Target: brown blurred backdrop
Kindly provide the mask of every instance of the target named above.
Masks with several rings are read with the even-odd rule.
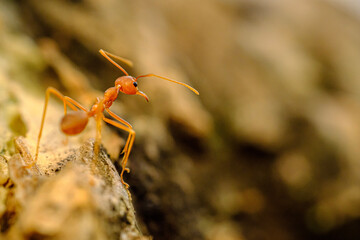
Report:
[[[265,239],[289,240],[312,239],[360,239],[360,4],[358,0],[303,0],[299,1],[223,0],[176,1],[172,0],[125,1],[113,0],[21,0],[15,1],[5,0],[0,3],[0,62],[4,72],[27,88],[36,82],[41,88],[28,90],[42,97],[47,86],[53,86],[87,106],[107,88],[113,86],[115,79],[122,73],[97,53],[100,48],[132,60],[135,67],[126,69],[132,75],[155,73],[188,83],[200,91],[199,97],[184,88],[158,79],[139,79],[139,88],[149,96],[150,104],[139,97],[121,95],[112,109],[133,125],[137,135],[129,163],[132,173],[125,176],[131,187],[138,219],[144,232],[159,240],[170,239],[248,240]],[[121,146],[107,146],[109,152],[116,152]],[[115,162],[119,157],[118,153],[112,156]],[[117,131],[123,138],[125,133]]]

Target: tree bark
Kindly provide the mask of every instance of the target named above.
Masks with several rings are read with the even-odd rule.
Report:
[[[93,149],[93,140],[87,141],[76,151],[66,157],[57,160],[49,159],[48,165],[34,166],[30,168],[24,167],[33,161],[28,149],[24,138],[20,137],[15,140],[16,153],[8,161],[10,178],[7,183],[8,191],[6,203],[7,209],[3,216],[1,224],[5,239],[78,239],[84,240],[89,239],[150,239],[143,236],[137,226],[134,209],[126,190],[121,183],[119,175],[108,156],[101,150],[98,158],[94,158]]]

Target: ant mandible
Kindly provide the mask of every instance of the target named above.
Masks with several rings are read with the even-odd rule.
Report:
[[[121,177],[121,181],[126,187],[128,192],[129,185],[123,181],[124,170],[129,173],[131,169],[125,168],[135,139],[135,132],[129,123],[114,113],[109,109],[118,96],[119,92],[120,92],[130,95],[139,95],[144,97],[148,102],[149,100],[146,94],[139,90],[137,80],[144,77],[156,77],[185,86],[196,94],[199,95],[198,91],[185,83],[179,82],[172,79],[153,74],[141,75],[137,77],[130,76],[123,68],[112,59],[113,58],[123,62],[131,66],[132,62],[126,59],[122,58],[100,49],[100,54],[122,71],[126,75],[120,77],[115,80],[115,86],[107,89],[104,94],[103,98],[98,97],[94,105],[88,110],[75,100],[62,94],[54,88],[50,87],[47,88],[40,130],[37,141],[34,163],[27,167],[30,167],[36,164],[38,158],[40,141],[44,124],[50,94],[54,95],[63,101],[64,107],[64,116],[61,121],[60,126],[63,133],[70,136],[79,134],[85,129],[89,118],[94,117],[96,122],[96,136],[94,144],[94,157],[97,158],[101,141],[101,124],[102,120],[111,125],[128,132],[129,134],[122,152],[123,158],[121,162],[122,170],[120,175]],[[105,110],[114,120],[105,117],[103,113]],[[67,112],[67,106],[68,106],[75,111]]]

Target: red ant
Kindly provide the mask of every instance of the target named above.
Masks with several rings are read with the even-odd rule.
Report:
[[[96,122],[96,136],[94,146],[94,154],[95,158],[98,156],[100,144],[101,144],[101,122],[102,120],[111,125],[128,132],[129,134],[126,143],[122,152],[124,155],[121,164],[122,168],[121,175],[121,181],[126,187],[127,190],[130,186],[124,182],[123,177],[124,171],[130,172],[130,169],[125,167],[135,139],[135,132],[129,123],[114,113],[109,109],[118,96],[119,92],[120,92],[130,95],[139,95],[144,97],[148,102],[149,100],[146,94],[139,90],[137,80],[144,77],[156,77],[185,86],[198,95],[200,94],[197,90],[186,84],[164,77],[152,74],[141,75],[137,77],[130,76],[120,65],[115,62],[112,58],[119,60],[131,66],[132,62],[128,60],[109,53],[101,49],[99,52],[109,61],[122,71],[126,75],[120,77],[115,80],[115,86],[107,89],[104,94],[103,98],[98,97],[94,105],[88,110],[72,98],[63,95],[57,90],[51,87],[47,88],[45,102],[40,129],[38,137],[34,163],[27,167],[30,167],[36,164],[38,158],[40,141],[42,134],[46,112],[50,94],[53,94],[64,102],[64,116],[62,119],[60,124],[62,132],[67,135],[76,135],[82,132],[85,128],[90,117],[94,117]],[[103,113],[105,110],[116,121],[105,117]],[[69,106],[73,111],[67,113],[67,106]]]

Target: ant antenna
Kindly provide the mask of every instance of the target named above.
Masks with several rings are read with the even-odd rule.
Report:
[[[197,90],[190,86],[184,83],[168,78],[153,74],[145,74],[147,75],[143,75],[136,77],[135,81],[136,81],[140,78],[147,77],[155,77],[159,78],[175,83],[179,84],[186,87],[192,91],[196,94],[199,95],[199,92]]]
[[[121,61],[125,63],[126,64],[131,67],[133,65],[132,61],[129,60],[112,54],[108,52],[103,50],[104,49],[100,49],[99,52],[109,61],[121,70],[125,75],[129,76],[129,74],[118,64],[113,60],[112,61],[111,57]]]

